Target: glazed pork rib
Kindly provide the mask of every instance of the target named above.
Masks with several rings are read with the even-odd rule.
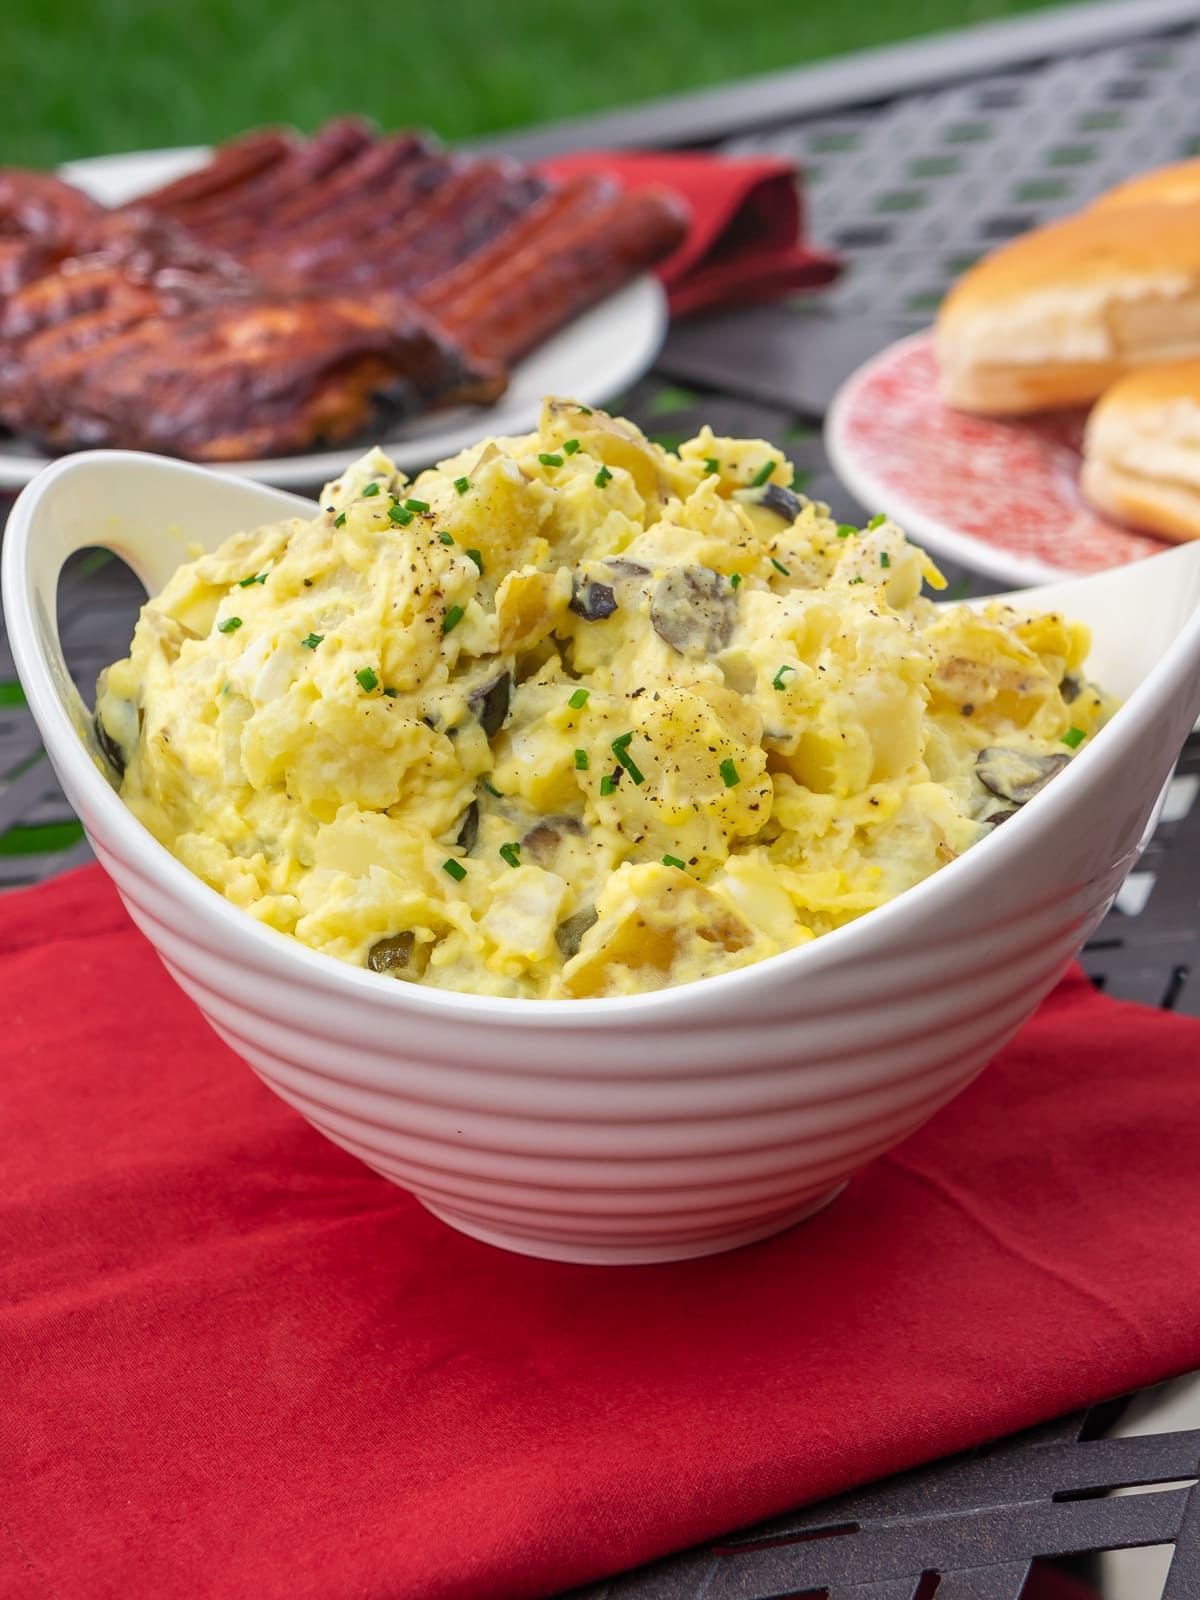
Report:
[[[69,184],[51,174],[19,169],[0,169],[0,237],[39,241],[68,251],[87,239],[92,229],[108,214],[105,208]]]
[[[272,211],[272,231],[277,234],[323,218],[330,222],[340,214],[344,217],[351,208],[362,210],[364,194],[378,201],[384,196],[408,192],[422,169],[435,153],[428,140],[417,134],[403,133],[375,141],[341,164],[321,183],[281,201]]]
[[[322,277],[335,283],[348,264],[381,242],[396,239],[398,215],[407,217],[410,228],[422,209],[453,176],[455,160],[439,153],[423,153],[389,173],[364,196],[360,184],[349,185],[344,174],[339,175],[341,182],[322,187],[317,210],[258,237],[246,248],[246,258],[265,265],[268,272],[283,279]]]
[[[497,236],[505,238],[515,222],[544,193],[544,185],[534,177],[483,164],[452,173],[411,207],[412,226],[406,233],[391,226],[364,233],[353,243],[330,249],[316,232],[311,236],[317,255],[304,240],[287,252],[287,275],[295,281],[310,279],[343,287],[372,285],[412,295],[453,269],[462,259],[479,251]],[[265,251],[251,258],[262,271],[274,271]]]
[[[23,384],[9,388],[5,420],[54,449],[118,444],[212,462],[267,457],[303,450],[313,439],[344,440],[360,432],[383,396],[402,388],[410,392],[393,397],[409,406],[453,381],[446,371],[446,350],[418,314],[405,323],[395,316],[383,316],[367,302],[325,297],[271,299],[261,296],[215,302],[179,317],[152,314],[128,323],[112,317],[106,329],[81,346],[65,343],[60,328],[29,342]],[[471,397],[487,398],[487,389],[477,380]]]
[[[113,444],[212,461],[246,459],[301,451],[318,438],[338,442],[362,431],[380,411],[412,412],[451,397],[485,404],[503,390],[502,368],[470,358],[419,309],[397,296],[288,292],[266,284],[230,258],[207,250],[187,231],[154,214],[132,211],[105,215],[90,236],[96,247],[12,292],[0,306],[0,421],[52,450]]]
[[[514,251],[487,280],[481,279],[446,304],[438,317],[443,327],[477,357],[512,364],[584,310],[607,296],[642,271],[648,251],[654,261],[670,253],[681,240],[676,218],[655,192],[620,193],[602,207],[558,231],[534,234],[520,251]]]
[[[218,153],[211,165],[235,176],[215,193],[179,212],[176,185],[141,198],[140,205],[178,213],[203,242],[226,250],[265,278],[293,288],[384,289],[414,297],[474,354],[510,364],[579,313],[670,253],[684,238],[687,218],[676,199],[659,190],[625,192],[601,178],[576,178],[558,186],[521,164],[444,154],[413,133],[371,143],[361,122],[332,123],[303,148],[270,143],[271,163],[260,167],[264,135],[252,135]]]
[[[208,193],[195,193],[181,205],[176,183],[136,199],[136,207],[166,214],[185,225],[203,242],[215,245],[220,234],[254,228],[267,222],[281,203],[298,194],[305,194],[323,183],[342,164],[372,144],[371,135],[365,125],[350,119],[338,119],[329,124],[309,141],[286,137],[271,159],[232,175]],[[228,157],[229,146],[221,148],[208,166],[192,177],[198,177]],[[175,195],[164,205],[161,197]]]
[[[49,270],[68,255],[89,247],[107,213],[104,208],[77,189],[50,174],[13,169],[0,169],[0,297],[5,296]]]
[[[227,190],[234,190],[283,158],[295,145],[295,137],[283,130],[263,129],[229,142],[219,148],[208,162],[198,169],[170,182],[153,192],[153,211],[186,222],[189,208],[194,208]]]
[[[379,138],[361,121],[339,118],[308,139],[273,128],[225,144],[202,168],[112,211],[50,175],[0,170],[0,423],[56,451],[100,444],[145,448],[210,461],[281,455],[348,439],[399,415],[459,401],[487,404],[503,390],[509,365],[583,309],[671,252],[684,235],[686,220],[673,198],[651,191],[628,193],[591,176],[557,185],[527,166],[442,152],[417,132]]]
[[[509,161],[479,160],[439,152],[418,135],[406,134],[364,145],[356,142],[363,131],[356,125],[336,124],[305,148],[283,153],[265,168],[254,166],[246,177],[182,206],[161,191],[140,198],[137,206],[176,218],[207,246],[230,253],[269,280],[310,289],[315,279],[337,288],[367,284],[408,293],[443,276],[505,232],[547,191],[548,183],[528,168]]]

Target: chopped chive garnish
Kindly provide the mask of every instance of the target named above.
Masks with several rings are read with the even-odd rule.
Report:
[[[218,631],[224,634],[229,634],[234,632],[243,625],[241,617],[236,616],[231,616],[218,625]]]
[[[369,668],[362,668],[355,673],[356,679],[364,692],[370,693],[378,686],[379,680],[374,671]]]
[[[705,458],[704,464],[707,475],[718,475],[720,472],[720,464],[716,457]]]
[[[563,458],[561,454],[543,452],[538,454],[538,459],[541,464],[548,467],[557,467],[563,465]]]
[[[308,636],[301,641],[302,645],[314,651],[323,640],[324,636],[318,635],[314,632],[310,632]]]
[[[464,608],[458,605],[452,605],[446,612],[442,626],[442,631],[444,635],[449,633],[462,619],[465,613]]]
[[[874,515],[867,524],[867,529],[872,532],[883,525],[887,520],[886,514],[881,512]]]
[[[520,844],[516,842],[509,842],[499,847],[499,854],[511,868],[516,868],[520,866]]]
[[[726,787],[734,787],[741,781],[734,761],[730,758],[726,758],[720,764],[719,770]]]
[[[393,687],[384,687],[383,694],[389,698],[396,698],[399,692],[397,688]]]
[[[757,487],[764,485],[772,475],[777,464],[773,461],[766,461],[751,480],[751,487]]]
[[[609,796],[614,792],[620,773],[619,767],[615,774],[606,774],[602,777],[600,785],[600,793],[603,798]]]
[[[863,577],[860,575],[849,580],[850,585],[862,584],[864,581]]]
[[[856,535],[858,531],[853,525],[847,524],[842,524],[837,526],[837,538],[844,539]]]
[[[480,574],[482,575],[484,570],[484,565],[481,552],[477,549],[472,548],[465,551],[466,556],[473,561],[477,567]]]
[[[447,547],[452,546],[455,542],[452,535],[447,532],[441,532],[438,536],[441,543]]]
[[[595,476],[594,481],[595,485],[602,488],[611,480],[613,475],[607,467],[602,465]]]
[[[408,525],[413,519],[413,513],[397,503],[393,503],[388,510],[388,515],[391,520],[401,525]]]
[[[429,503],[423,501],[415,498],[408,498],[405,502],[405,508],[410,511],[416,513],[425,513],[429,511],[430,507]]]
[[[239,581],[238,587],[247,588],[255,584],[260,584],[265,585],[269,573],[265,572],[257,575],[252,575]]]
[[[588,689],[580,687],[569,698],[568,705],[573,709],[578,710],[583,708],[587,701],[590,693]]]
[[[640,785],[645,781],[644,776],[628,753],[628,747],[633,737],[632,732],[628,732],[612,742],[612,749],[622,767],[629,772],[631,778],[635,785]]]
[[[500,791],[485,777],[481,780],[484,788],[494,797],[499,798],[503,797]]]
[[[743,579],[740,573],[735,572],[729,577],[730,586],[735,589],[742,583]]]
[[[581,414],[589,416],[593,415],[592,409],[583,405],[578,405],[577,408]]]
[[[685,862],[682,860],[670,854],[665,854],[662,858],[662,864],[682,870],[685,870]]]
[[[443,868],[456,882],[461,882],[467,875],[466,868],[458,861],[453,858],[448,858],[443,864]]]
[[[460,496],[465,494],[471,487],[470,480],[464,476],[454,480],[454,486]]]
[[[795,673],[797,669],[789,665],[785,664],[780,667],[772,681],[774,688],[778,691],[783,691],[785,687],[784,678],[786,673]]]
[[[573,438],[564,442],[562,447],[563,451],[566,455],[572,455],[579,450],[580,444],[578,439]]]
[[[346,513],[342,512],[336,518],[335,516],[333,525],[336,527],[340,527],[344,525],[346,521]]]
[[[1076,727],[1072,726],[1062,737],[1062,742],[1071,748],[1077,748],[1086,736],[1084,731]]]
[[[378,495],[380,491],[380,486],[378,482],[373,481],[362,490],[362,497],[373,497]]]
[[[790,576],[790,572],[788,568],[775,557],[770,557],[771,563],[780,573],[786,576]]]
[[[589,758],[588,753],[585,749],[579,748],[574,751],[574,761],[576,770],[585,771],[589,769]]]
[[[886,569],[891,567],[891,561],[889,553],[885,551],[880,553],[880,567]]]

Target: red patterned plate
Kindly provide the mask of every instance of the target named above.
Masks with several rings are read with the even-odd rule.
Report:
[[[844,384],[831,407],[826,427],[826,447],[835,470],[849,491],[870,510],[886,510],[905,530],[930,549],[975,570],[1020,586],[1094,572],[1153,555],[1166,547],[1162,541],[1120,526],[1090,509],[1079,496],[1078,475],[1085,412],[1054,413],[1030,419],[1003,420],[975,417],[947,408],[939,398],[932,334],[927,331],[900,341],[867,363]]]

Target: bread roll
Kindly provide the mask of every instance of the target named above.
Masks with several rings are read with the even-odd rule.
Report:
[[[1117,382],[1095,406],[1087,425],[1081,487],[1086,498],[1099,509],[1120,520],[1176,542],[1200,538],[1200,360],[1145,368]]]
[[[1200,202],[1193,204],[1117,204],[1100,206],[1020,237],[971,268],[948,295],[937,320],[936,342],[944,399],[967,411],[1000,415],[1086,405],[1133,367],[1200,355]]]
[[[1189,159],[1141,174],[1109,190],[1094,201],[1091,209],[1150,204],[1189,205],[1200,204],[1200,159]]]

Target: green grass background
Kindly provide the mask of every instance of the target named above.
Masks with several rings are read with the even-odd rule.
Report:
[[[426,125],[452,140],[661,96],[1034,8],[1047,0],[704,0],[397,0],[386,5],[364,0],[0,0],[0,50],[5,102],[0,120],[0,163],[46,165],[77,156],[220,139],[257,124],[282,121],[310,129],[329,115],[357,110],[387,127]]]

